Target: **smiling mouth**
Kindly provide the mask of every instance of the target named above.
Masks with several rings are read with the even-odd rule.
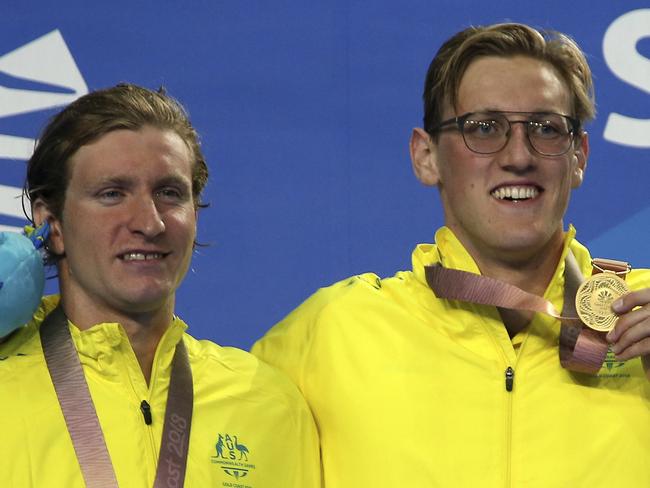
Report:
[[[134,252],[130,252],[124,254],[120,256],[120,260],[121,259],[125,261],[145,261],[162,259],[167,255],[162,253],[152,253]]]
[[[489,194],[498,200],[517,201],[529,200],[537,197],[541,192],[539,188],[532,186],[504,186],[494,190]]]

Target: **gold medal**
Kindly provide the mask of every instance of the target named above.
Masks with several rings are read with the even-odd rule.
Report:
[[[611,304],[617,299],[630,291],[625,281],[615,274],[611,272],[604,272],[593,275],[580,285],[576,294],[575,302],[578,315],[584,324],[595,330],[606,332],[613,329],[618,317],[611,309]]]

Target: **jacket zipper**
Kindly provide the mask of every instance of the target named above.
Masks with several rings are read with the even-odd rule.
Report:
[[[512,423],[515,370],[514,368],[523,350],[526,341],[524,340],[515,356],[510,358],[504,347],[504,343],[496,337],[493,329],[484,323],[485,329],[493,344],[497,353],[501,358],[505,367],[503,371],[504,376],[505,402],[505,424],[504,428],[505,432],[505,452],[506,456],[505,475],[505,488],[511,488],[512,480],[512,475],[511,471],[512,467]]]
[[[505,371],[505,387],[507,392],[511,392],[513,391],[514,381],[514,369],[510,366],[508,366]]]
[[[515,372],[513,366],[508,366],[505,370],[505,388],[507,397],[506,400],[507,403],[506,408],[506,473],[505,484],[506,488],[510,488],[512,481],[511,468],[512,470],[512,421],[513,399],[512,394],[514,386],[514,378]]]
[[[151,425],[152,423],[152,419],[151,408],[149,404],[146,400],[142,400],[141,404],[140,405],[140,409],[143,415],[143,418],[146,425]]]
[[[141,373],[134,355],[128,359],[130,364],[127,368],[128,374],[131,379],[132,390],[138,402],[136,405],[142,418],[143,438],[146,441],[142,443],[143,456],[151,470],[152,479],[155,479],[158,455],[154,435],[153,414],[151,405],[152,389],[147,386],[142,376],[142,384],[137,376]],[[151,385],[155,380],[155,370],[150,380]],[[160,421],[157,417],[156,422]]]

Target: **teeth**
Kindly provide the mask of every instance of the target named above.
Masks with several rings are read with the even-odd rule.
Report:
[[[148,254],[132,252],[133,253],[127,253],[122,256],[125,261],[142,261],[147,260],[158,259],[162,258],[162,254],[156,253],[148,253]]]
[[[540,193],[537,188],[529,186],[512,186],[510,187],[502,187],[495,190],[491,193],[492,196],[500,200],[508,199],[515,200],[522,200],[534,198]]]

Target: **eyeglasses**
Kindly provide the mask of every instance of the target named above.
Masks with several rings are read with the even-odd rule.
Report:
[[[564,154],[570,149],[575,137],[580,131],[580,120],[561,114],[542,112],[506,112],[492,111],[490,112],[472,112],[444,121],[430,129],[429,133],[434,134],[449,126],[455,125],[461,133],[466,147],[473,152],[481,154],[492,154],[501,151],[507,144],[510,138],[513,124],[520,123],[525,125],[527,138],[532,148],[538,153],[545,156],[559,156]],[[522,115],[527,117],[522,120],[509,120],[505,114]]]

